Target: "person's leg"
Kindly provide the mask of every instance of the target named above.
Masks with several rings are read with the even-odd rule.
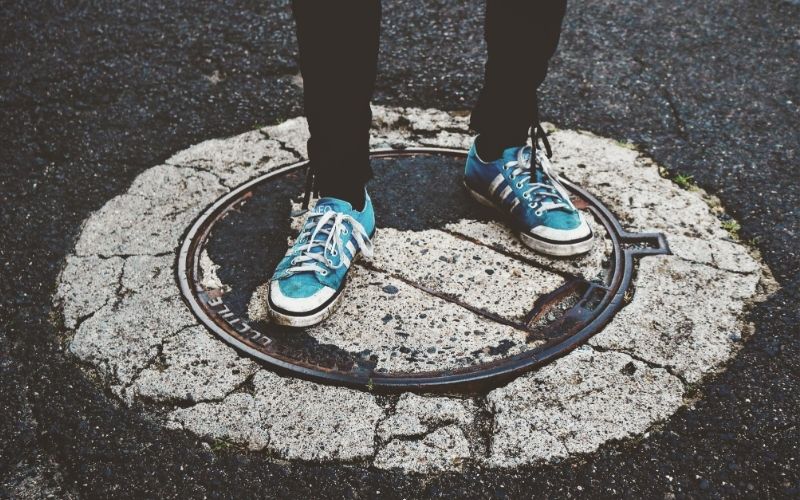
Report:
[[[369,160],[369,130],[371,122],[370,102],[377,70],[381,8],[380,0],[292,0],[292,7],[295,18],[304,91],[304,103],[310,131],[309,156],[317,190],[323,195],[343,199],[352,203],[357,210],[364,201],[364,186],[372,175]]]
[[[316,181],[306,187],[306,197],[315,190],[324,195],[306,215],[300,232],[289,250],[276,267],[270,282],[267,302],[272,320],[279,324],[300,327],[317,324],[332,313],[342,294],[350,266],[361,253],[370,257],[372,250],[371,239],[375,230],[374,210],[364,185],[372,174],[369,161],[370,100],[376,75],[380,14],[380,0],[293,0],[300,54],[300,63],[304,84],[304,103],[310,131],[308,148],[310,161],[309,179]]]
[[[566,0],[487,0],[485,18],[485,38],[488,50],[484,85],[471,119],[471,127],[479,133],[478,148],[479,155],[487,160],[499,158],[503,150],[509,147],[522,145],[527,141],[529,127],[538,122],[537,89],[546,76],[549,61],[556,49],[566,8]]]
[[[471,125],[479,134],[467,157],[464,178],[466,189],[478,202],[497,209],[518,233],[522,242],[532,249],[549,255],[568,256],[584,253],[592,248],[593,234],[585,218],[571,201],[568,192],[549,168],[549,145],[538,123],[537,89],[546,76],[549,61],[557,46],[567,0],[487,0],[485,33],[488,49],[484,87],[472,116]],[[526,146],[529,128],[534,139],[532,146]],[[546,152],[538,151],[538,138],[542,139]]]

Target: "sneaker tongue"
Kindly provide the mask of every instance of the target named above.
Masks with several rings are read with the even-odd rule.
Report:
[[[315,206],[315,211],[331,211],[348,213],[353,211],[352,205],[348,202],[337,198],[329,197],[323,197],[318,200]]]
[[[536,153],[528,146],[518,146],[505,149],[503,152],[503,159],[505,162],[526,160],[532,161],[531,156]],[[543,184],[552,185],[550,178],[546,175],[543,169],[538,167],[535,161],[531,169],[531,177],[530,182]],[[572,214],[575,211],[567,207],[559,207],[557,208],[551,208],[547,211],[555,217]]]
[[[313,210],[316,213],[324,213],[330,211],[344,213],[352,212],[352,207],[350,203],[340,199],[331,197],[323,197],[318,200]],[[324,248],[320,245],[316,245],[311,249],[311,253],[322,253]],[[322,239],[327,238],[327,235],[321,233],[317,235],[316,241],[320,241]],[[325,227],[330,228],[332,222],[328,222]],[[313,232],[313,227],[309,229]]]

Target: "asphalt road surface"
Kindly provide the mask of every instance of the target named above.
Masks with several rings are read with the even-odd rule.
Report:
[[[607,445],[591,455],[561,463],[488,474],[475,470],[426,478],[369,469],[275,462],[258,453],[204,448],[193,435],[165,430],[107,393],[63,352],[63,331],[50,303],[58,272],[84,217],[124,190],[135,176],[179,150],[205,139],[228,136],[302,113],[293,27],[287,2],[241,2],[3,2],[0,17],[0,193],[2,197],[0,245],[0,495],[113,496],[333,496],[360,497],[570,495],[667,496],[795,496],[800,494],[800,338],[800,185],[798,181],[800,78],[800,5],[790,0],[707,2],[576,0],[571,2],[560,49],[542,95],[544,118],[563,128],[580,128],[637,145],[674,174],[683,173],[722,199],[730,214],[742,223],[741,237],[759,247],[782,289],[750,313],[757,330],[727,369],[696,387],[697,401],[639,440]],[[467,110],[480,90],[483,63],[482,2],[429,1],[423,2],[384,1],[383,39],[376,103]]]

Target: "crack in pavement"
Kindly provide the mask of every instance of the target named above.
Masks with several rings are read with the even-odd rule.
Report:
[[[640,362],[653,369],[661,369],[665,371],[669,374],[678,379],[685,388],[692,386],[684,377],[684,376],[674,371],[674,367],[667,365],[663,365],[643,358],[638,355],[633,353],[626,349],[620,348],[606,348],[589,343],[585,344],[586,345],[593,350],[599,353],[608,352],[614,352],[626,355],[632,359]]]

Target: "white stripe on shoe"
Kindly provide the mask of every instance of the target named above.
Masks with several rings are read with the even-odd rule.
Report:
[[[513,195],[513,191],[511,187],[507,185],[506,186],[499,195],[499,203],[505,203],[507,202],[506,198],[510,195],[514,196]]]
[[[500,173],[493,179],[489,186],[489,190],[488,190],[490,195],[494,195],[495,192],[499,187],[505,180],[505,179],[502,173]]]

